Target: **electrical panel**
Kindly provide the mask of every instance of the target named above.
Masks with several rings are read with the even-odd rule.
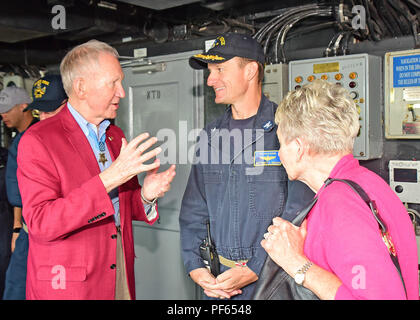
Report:
[[[270,100],[278,104],[281,102],[285,95],[288,91],[288,64],[273,64],[265,66],[265,73],[262,88],[263,94]]]
[[[389,174],[390,186],[395,192],[398,196],[402,202],[413,203],[420,203],[420,183],[419,179],[420,169],[420,161],[411,161],[393,160],[389,160]]]
[[[388,139],[420,139],[420,50],[405,50],[407,51],[389,52],[385,54],[385,113],[385,137]]]
[[[294,61],[289,62],[289,86],[290,90],[298,89],[303,85],[318,79],[329,81],[348,89],[351,96],[355,101],[359,114],[360,130],[355,140],[353,154],[358,160],[365,160],[379,158],[382,156],[383,143],[382,138],[381,84],[381,58],[379,57],[366,54],[356,54],[354,55],[340,56]]]

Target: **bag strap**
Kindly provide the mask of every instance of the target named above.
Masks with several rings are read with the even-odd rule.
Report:
[[[375,201],[370,199],[369,197],[360,185],[353,181],[345,179],[338,179],[328,178],[325,182],[325,187],[336,181],[342,182],[346,184],[354,191],[358,194],[370,209],[374,217],[378,224],[381,234],[383,240],[388,250],[390,257],[398,272],[400,278],[402,282],[406,296],[407,298],[407,293],[405,283],[402,275],[400,266],[395,248],[385,223],[381,218],[378,211]]]
[[[407,298],[407,293],[405,284],[404,280],[402,276],[401,270],[396,251],[386,225],[384,221],[380,217],[375,201],[370,199],[362,187],[355,182],[351,180],[345,179],[340,179],[328,178],[324,183],[323,188],[325,188],[331,184],[335,181],[343,182],[348,185],[351,189],[359,195],[369,208],[378,224],[381,234],[383,240],[388,250],[391,259],[393,263],[396,268],[403,285],[406,296]],[[304,208],[299,212],[297,216],[293,219],[292,223],[297,226],[301,225],[305,219],[307,215],[311,210],[318,200],[318,196],[320,193],[318,191],[318,195]]]
[[[290,222],[296,226],[300,227],[307,215],[311,210],[316,203],[318,199],[318,196],[316,196],[308,205],[299,212],[297,216]]]

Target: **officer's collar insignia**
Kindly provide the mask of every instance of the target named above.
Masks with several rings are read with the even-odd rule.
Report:
[[[267,131],[271,130],[273,126],[273,122],[270,120],[269,120],[261,127],[266,131]]]

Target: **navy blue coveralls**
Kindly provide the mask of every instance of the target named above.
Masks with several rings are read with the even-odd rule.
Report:
[[[6,274],[5,288],[3,295],[4,300],[26,300],[26,284],[27,262],[27,258],[29,246],[29,241],[27,232],[22,228],[16,241],[15,245],[15,249],[12,254]],[[6,182],[7,196],[10,203],[13,207],[22,207],[22,201],[18,185],[17,176],[17,159],[18,147],[20,140],[27,129],[17,134],[9,148],[9,153],[6,172]],[[28,128],[39,121],[35,118],[28,127]],[[24,224],[23,217],[22,220]]]
[[[228,129],[232,114],[230,106],[220,118],[207,125],[204,130],[206,138],[200,138],[197,144],[196,155],[196,164],[193,164],[182,202],[179,220],[180,224],[182,256],[187,274],[195,269],[205,267],[199,253],[199,247],[206,235],[206,220],[210,221],[211,236],[219,255],[232,261],[248,260],[247,266],[258,275],[262,267],[267,255],[260,243],[274,217],[279,216],[291,221],[298,211],[313,198],[314,194],[306,185],[298,181],[289,181],[285,169],[281,164],[256,166],[255,151],[265,151],[272,155],[280,148],[276,133],[277,127],[273,121],[277,105],[262,95],[261,102],[253,123],[252,138],[244,140],[238,154],[231,138],[219,133],[224,129]],[[242,288],[242,295],[232,297],[232,299],[251,299],[255,283]],[[229,268],[220,264],[221,273]],[[227,152],[222,149],[227,144],[231,146]],[[222,160],[229,157],[228,163]]]

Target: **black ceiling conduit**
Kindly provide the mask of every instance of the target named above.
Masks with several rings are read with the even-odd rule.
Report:
[[[287,40],[303,33],[314,32],[321,29],[331,27],[336,30],[325,51],[325,56],[349,54],[349,42],[354,41],[363,41],[367,40],[378,41],[388,37],[398,37],[410,35],[414,37],[416,48],[420,48],[420,42],[418,32],[420,20],[420,0],[341,0],[300,6],[285,10],[265,23],[253,36],[258,41],[262,44],[269,63],[287,62],[284,46]],[[356,15],[350,11],[356,5],[361,5],[365,9],[366,25],[365,29],[358,29],[352,28],[351,21]],[[302,19],[313,23],[302,24]],[[289,32],[294,27],[295,31]]]

